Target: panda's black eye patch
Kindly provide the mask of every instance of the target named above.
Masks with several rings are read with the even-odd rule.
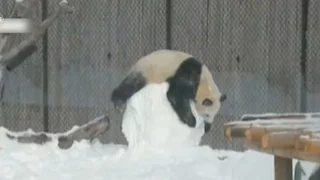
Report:
[[[205,99],[202,103],[202,105],[206,106],[210,106],[214,103],[210,100],[208,99]]]

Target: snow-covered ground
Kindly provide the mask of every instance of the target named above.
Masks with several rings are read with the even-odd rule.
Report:
[[[2,127],[0,129],[0,180],[89,180],[258,180],[273,180],[273,156],[252,151],[247,151],[243,153],[231,151],[214,150],[206,146],[197,146],[203,132],[203,125],[200,117],[197,121],[197,128],[189,128],[180,122],[164,98],[167,86],[163,84],[158,87],[152,85],[133,96],[130,101],[123,120],[123,131],[130,145],[102,144],[96,140],[92,145],[88,141],[75,142],[71,148],[66,150],[59,149],[55,140],[44,145],[28,144],[20,144],[13,140],[7,138],[5,134],[8,130]],[[307,177],[314,165],[310,163],[306,165]],[[166,148],[174,145],[174,148]]]
[[[85,180],[89,179],[94,180],[118,180],[123,179],[138,180],[155,179],[153,180],[180,179],[200,179],[241,179],[247,174],[241,171],[243,162],[241,160],[245,154],[228,151],[214,151],[207,147],[198,147],[186,149],[178,152],[163,152],[159,151],[138,149],[134,151],[127,151],[126,146],[109,144],[103,145],[97,142],[91,145],[85,141],[73,145],[71,149],[67,150],[58,149],[55,142],[50,143],[42,146],[33,144],[25,145],[19,144],[8,139],[3,135],[4,129],[2,129],[1,133],[0,170],[0,179],[7,180],[36,180],[46,180],[55,179],[65,180],[70,179]],[[253,165],[248,163],[247,168]],[[266,162],[261,161],[261,165]],[[272,172],[270,161],[270,171]],[[239,172],[243,176],[238,176]],[[248,173],[250,173],[250,167]]]
[[[111,144],[103,144],[96,142],[91,145],[85,141],[74,144],[71,149],[65,150],[58,149],[55,141],[42,146],[33,144],[23,145],[7,139],[4,135],[5,129],[1,127],[0,138],[1,145],[0,156],[0,180],[7,180],[76,180],[163,180],[231,180],[273,180],[273,157],[268,155],[252,151],[247,151],[243,153],[230,151],[214,150],[206,146],[200,147],[187,148],[182,151],[171,152],[151,151],[145,150],[127,151],[126,146]],[[309,170],[311,170],[313,164],[307,164]]]

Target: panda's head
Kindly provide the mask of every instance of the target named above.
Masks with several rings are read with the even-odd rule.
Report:
[[[226,99],[226,95],[221,94],[221,93],[214,81],[211,73],[205,64],[201,63],[200,61],[193,57],[189,56],[182,61],[176,69],[174,74],[168,78],[169,85],[169,89],[167,93],[168,99],[182,121],[191,127],[195,127],[196,123],[195,113],[201,116],[205,122],[205,131],[207,132],[210,128],[215,116],[218,112],[220,108],[222,102]],[[195,105],[196,113],[192,112],[192,105]]]
[[[219,110],[222,102],[226,99],[226,95],[221,94],[213,79],[212,75],[206,65],[202,63],[191,55],[180,51],[168,50],[158,50],[147,55],[138,60],[133,66],[128,74],[118,87],[113,90],[111,97],[112,101],[116,107],[120,107],[126,104],[126,101],[135,93],[148,84],[155,83],[161,83],[165,81],[169,83],[169,88],[167,94],[168,99],[171,105],[183,123],[187,124],[188,126],[193,127],[196,125],[195,114],[190,106],[194,105],[198,115],[203,116],[206,126],[205,131],[209,130],[215,116]]]
[[[212,77],[211,73],[207,67],[208,66],[202,65],[202,74],[201,72],[200,82],[197,91],[195,99],[196,103],[195,103],[197,111],[205,120],[207,122],[211,124],[213,121],[215,116],[218,112],[220,110],[221,104],[222,102],[226,100],[226,95],[221,93],[214,81]]]

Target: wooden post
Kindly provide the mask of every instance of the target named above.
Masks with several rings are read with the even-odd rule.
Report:
[[[274,164],[275,180],[293,180],[292,163],[292,159],[282,157],[274,155]]]

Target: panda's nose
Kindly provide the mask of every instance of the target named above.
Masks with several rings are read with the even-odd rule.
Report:
[[[227,98],[226,94],[222,94],[220,97],[220,102],[222,102],[226,100]]]
[[[207,99],[205,99],[202,103],[202,105],[207,106],[212,106],[213,102],[211,100]]]

